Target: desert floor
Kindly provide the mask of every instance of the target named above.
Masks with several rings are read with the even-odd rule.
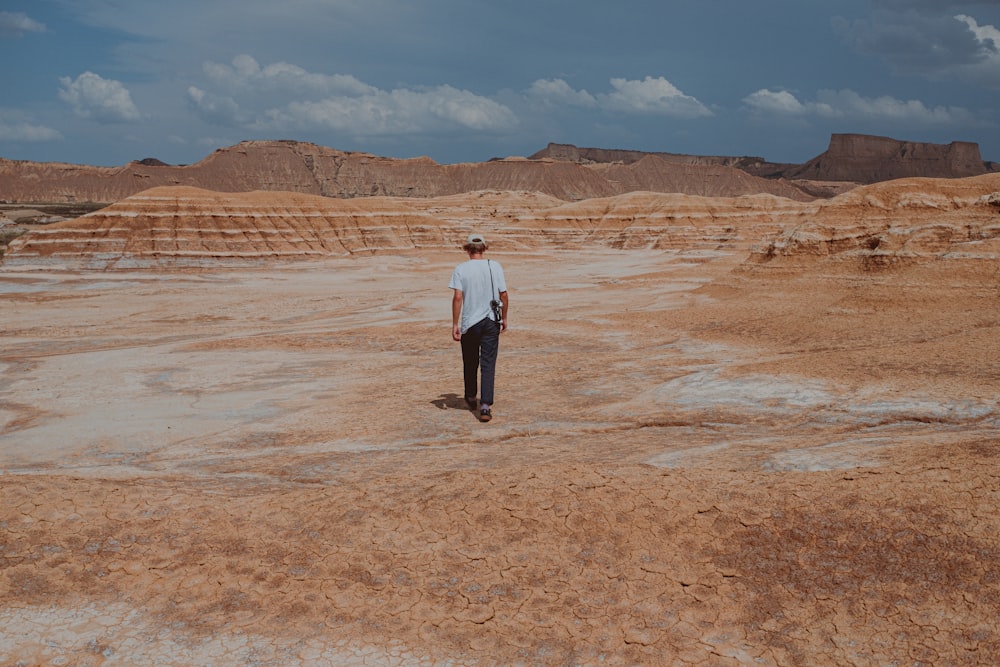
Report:
[[[463,405],[459,346],[450,339],[450,272],[463,253],[410,253],[192,271],[0,271],[0,665],[889,665],[985,665],[1000,662],[1000,404],[1000,281],[919,267],[866,272],[840,266],[802,272],[746,267],[744,253],[592,250],[491,253],[505,267],[511,296],[510,330],[502,336],[494,421],[482,425]]]

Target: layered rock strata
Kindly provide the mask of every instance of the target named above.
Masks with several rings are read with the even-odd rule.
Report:
[[[4,263],[20,266],[57,263],[92,268],[201,265],[216,262],[253,262],[366,253],[454,249],[472,227],[495,239],[494,250],[511,250],[597,247],[631,249],[727,250],[749,254],[758,265],[784,269],[820,256],[867,263],[872,267],[924,257],[939,257],[994,260],[998,257],[1000,174],[966,179],[910,179],[860,188],[827,201],[806,203],[768,195],[727,198],[641,192],[569,203],[538,193],[488,191],[428,199],[376,197],[346,200],[289,192],[221,193],[187,187],[154,188],[77,219],[41,227],[11,241]]]
[[[874,270],[891,266],[912,265],[930,259],[979,263],[987,271],[996,271],[996,263],[1000,257],[1000,174],[988,174],[966,179],[905,179],[859,188],[820,205],[800,224],[788,228],[771,240],[753,248],[752,259],[759,264],[784,268],[811,263],[818,258]]]
[[[632,164],[649,157],[655,157],[670,163],[690,165],[734,167],[754,176],[772,179],[785,178],[796,187],[821,198],[830,187],[829,182],[873,183],[909,177],[960,178],[998,171],[995,164],[982,160],[978,143],[958,141],[944,144],[898,140],[886,137],[857,134],[833,134],[825,152],[803,164],[773,163],[759,157],[704,156],[655,152],[576,147],[572,145],[552,143],[530,157],[537,159],[556,159],[588,164],[615,163]]]
[[[190,166],[164,166],[149,159],[114,168],[52,163],[21,162],[0,159],[0,197],[9,202],[115,202],[152,187],[182,185],[226,192],[274,191],[295,192],[341,198],[377,196],[414,197],[436,197],[483,190],[537,191],[568,201],[621,194],[635,189],[717,196],[768,193],[805,201],[816,198],[788,183],[747,176],[745,172],[725,165],[676,165],[653,156],[634,164],[620,167],[611,173],[572,162],[515,158],[478,163],[441,165],[428,158],[394,159],[364,153],[346,152],[302,142],[286,141],[247,141],[218,151]]]
[[[378,197],[346,200],[294,193],[222,193],[186,187],[154,188],[80,218],[35,229],[11,242],[4,262],[9,265],[60,264],[93,268],[123,268],[152,265],[169,266],[199,265],[209,262],[255,261],[347,255],[362,253],[454,249],[473,226],[495,240],[494,249],[568,248],[590,246],[618,248],[665,248],[712,249],[721,245],[742,246],[774,234],[810,210],[795,202],[767,195],[727,199],[642,193],[570,203],[535,193],[485,192],[426,200]]]
[[[904,141],[883,137],[853,134],[833,134],[826,151],[803,165],[782,171],[782,175],[791,179],[809,179],[823,181],[847,181],[870,183],[909,177],[958,178],[985,174],[990,170],[982,158],[977,143],[958,141],[944,144]]]

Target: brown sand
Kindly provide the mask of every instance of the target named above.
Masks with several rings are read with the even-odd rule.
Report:
[[[927,259],[884,268],[859,261],[748,259],[748,249],[504,249],[502,241],[491,256],[504,264],[511,291],[511,330],[502,337],[495,419],[485,426],[463,407],[458,344],[451,342],[448,278],[461,253],[415,251],[264,266],[187,271],[31,271],[10,267],[0,274],[3,333],[0,390],[0,665],[89,665],[988,665],[1000,662],[1000,464],[1000,273],[995,262]],[[810,235],[772,244],[768,257]]]

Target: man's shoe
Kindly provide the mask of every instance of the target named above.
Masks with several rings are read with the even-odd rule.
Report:
[[[490,421],[492,417],[490,408],[485,406],[480,409],[479,416],[479,420],[482,422],[486,422]]]
[[[475,397],[469,398],[467,397],[464,399],[468,407],[471,411],[475,411],[479,405],[478,401]]]

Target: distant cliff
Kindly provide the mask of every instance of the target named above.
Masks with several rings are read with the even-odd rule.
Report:
[[[643,157],[652,155],[673,163],[699,165],[720,165],[737,168],[755,176],[766,178],[783,178],[789,181],[828,181],[867,184],[909,177],[958,178],[999,171],[997,164],[982,160],[978,144],[970,142],[953,142],[948,144],[902,141],[885,137],[857,134],[833,134],[825,152],[801,165],[769,162],[761,157],[708,156],[578,147],[572,145],[552,143],[530,157],[537,159],[545,158],[583,163],[635,163]]]
[[[355,152],[346,152],[309,143],[290,141],[248,141],[218,150],[192,166],[168,166],[150,158],[116,168],[0,160],[0,199],[9,202],[115,202],[152,187],[183,185],[224,192],[283,191],[343,198],[370,196],[434,197],[488,190],[540,192],[566,201],[612,196],[638,190],[712,196],[732,196],[767,193],[798,200],[810,200],[816,197],[783,181],[762,179],[730,166],[715,164],[676,164],[653,156],[609,170],[606,164],[585,165],[572,161],[514,158],[477,163],[441,165],[428,158],[396,159]]]
[[[827,151],[802,165],[782,172],[784,178],[832,181],[852,181],[865,184],[910,177],[955,178],[981,175],[994,170],[992,163],[987,163],[982,159],[978,144],[970,142],[953,142],[949,144],[936,144],[895,140],[890,138],[855,134],[833,134]]]
[[[828,151],[802,165],[771,163],[759,157],[696,156],[667,153],[577,147],[556,143],[528,158],[493,159],[487,162],[441,165],[428,158],[397,159],[356,152],[347,152],[298,141],[248,141],[218,150],[193,165],[171,166],[151,157],[115,168],[57,163],[0,160],[0,203],[113,203],[149,188],[160,186],[189,186],[222,192],[281,191],[345,198],[372,196],[435,197],[479,191],[529,191],[571,201],[642,191],[723,197],[765,193],[801,201],[831,197],[855,186],[910,176],[950,178],[978,175],[997,170],[996,165],[982,161],[977,144],[964,142],[939,145],[852,134],[833,134]]]
[[[755,157],[705,156],[660,152],[648,152],[644,151],[579,147],[569,144],[549,143],[546,148],[531,155],[529,159],[549,159],[582,163],[606,163],[619,162],[627,165],[636,162],[648,156],[655,156],[667,162],[680,164],[722,166],[742,168],[744,165],[767,161],[762,158]]]

